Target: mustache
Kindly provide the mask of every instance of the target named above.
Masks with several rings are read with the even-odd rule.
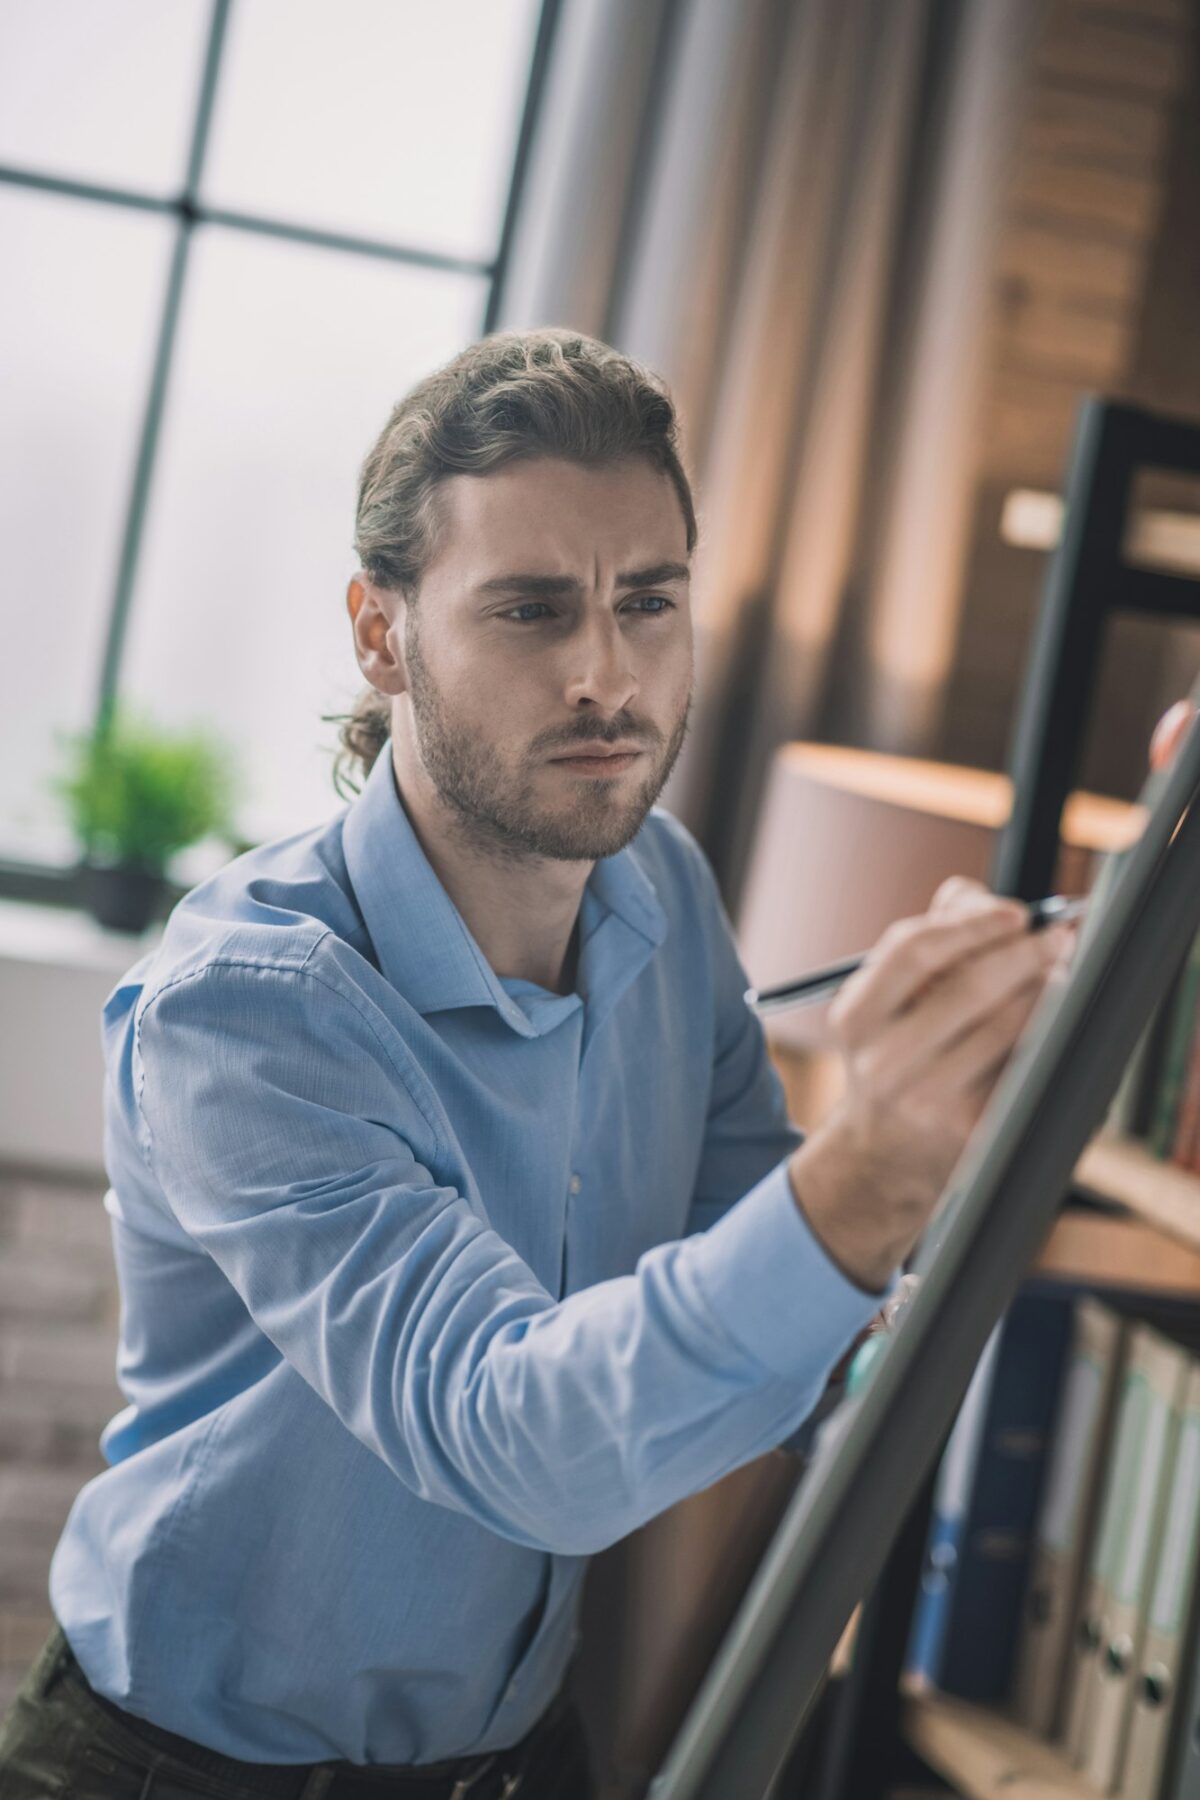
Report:
[[[650,746],[662,742],[662,735],[655,725],[640,725],[630,720],[612,720],[612,724],[605,725],[593,724],[588,720],[581,720],[578,731],[572,731],[569,737],[557,732],[552,738],[538,738],[533,746],[534,751],[568,751],[577,743],[621,743],[630,741]]]

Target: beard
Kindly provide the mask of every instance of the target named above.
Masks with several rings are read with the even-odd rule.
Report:
[[[532,777],[505,765],[492,743],[453,719],[424,659],[415,618],[411,608],[405,623],[405,656],[409,680],[408,691],[420,759],[449,816],[450,825],[467,848],[501,860],[524,861],[533,856],[557,860],[594,860],[618,853],[636,836],[674,768],[688,730],[692,705],[692,689],[661,753],[650,749],[651,772],[635,787],[621,774],[607,781],[584,777],[564,792],[557,806],[537,797]],[[630,723],[611,736],[644,739],[647,732]],[[591,741],[602,736],[597,726]]]

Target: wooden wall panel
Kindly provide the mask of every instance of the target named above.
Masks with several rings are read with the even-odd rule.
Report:
[[[1060,490],[1081,398],[1093,391],[1200,417],[1200,355],[1189,356],[1183,326],[1200,302],[1200,255],[1178,223],[1188,210],[1177,190],[1187,164],[1186,111],[1200,106],[1200,0],[1148,0],[1148,4],[1101,4],[1099,0],[1046,0],[1041,38],[1034,55],[996,266],[991,360],[982,415],[978,500],[955,657],[937,755],[989,767],[1004,766],[1014,705],[1046,568],[1045,554],[1015,550],[1001,542],[997,525],[1004,495],[1015,486]],[[1120,668],[1103,670],[1096,705],[1109,722],[1087,747],[1083,784],[1129,797],[1143,774],[1141,739],[1172,684],[1183,680],[1188,651],[1172,659],[1170,634],[1149,623],[1123,625],[1117,634]],[[1174,318],[1174,348],[1146,326],[1151,316]],[[1179,291],[1176,306],[1163,308],[1166,291]]]

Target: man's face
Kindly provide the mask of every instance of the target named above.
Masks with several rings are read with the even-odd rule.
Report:
[[[397,701],[394,729],[410,725],[424,770],[467,838],[492,854],[588,860],[615,854],[635,836],[674,766],[686,734],[692,697],[693,663],[685,523],[670,479],[642,457],[589,468],[553,457],[516,462],[482,477],[452,476],[439,487],[439,546],[423,577],[415,605],[402,606],[407,690]],[[637,750],[630,759],[581,767],[558,758],[617,745]]]

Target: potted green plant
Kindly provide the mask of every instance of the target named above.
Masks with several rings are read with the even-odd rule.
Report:
[[[87,735],[55,734],[69,762],[66,772],[48,783],[65,804],[82,853],[79,867],[87,908],[100,923],[115,930],[141,932],[156,915],[169,888],[164,866],[174,853],[212,834],[235,842],[231,826],[233,774],[225,749],[200,729],[171,735],[146,719],[114,716]]]

